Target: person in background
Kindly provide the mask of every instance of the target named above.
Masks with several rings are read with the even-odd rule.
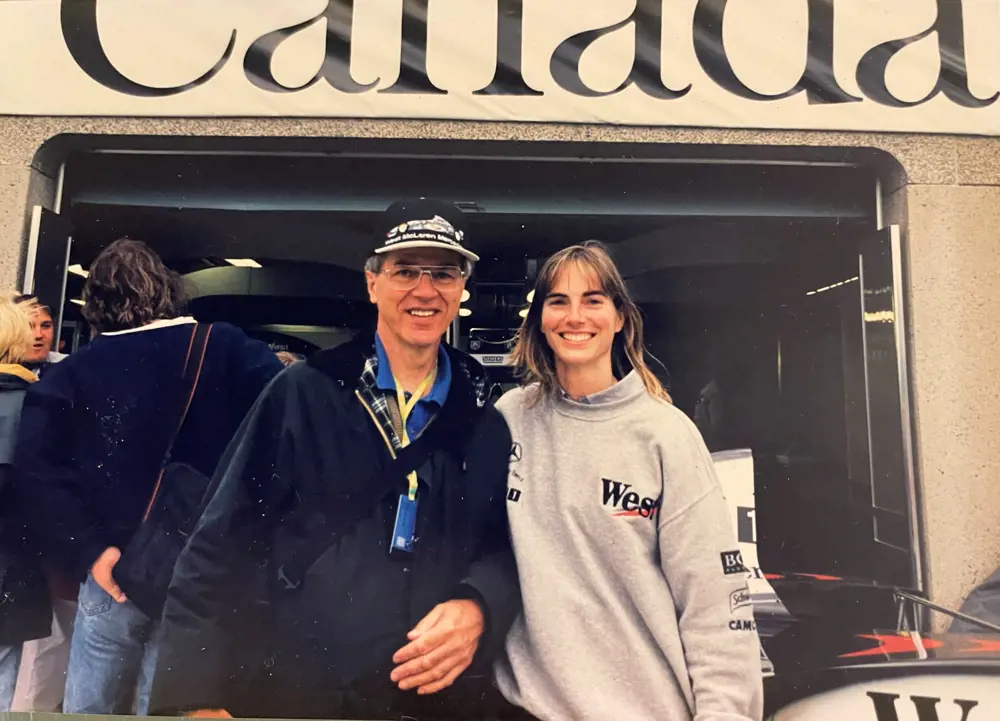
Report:
[[[11,710],[24,643],[45,637],[50,633],[52,610],[40,553],[27,537],[15,497],[13,458],[23,400],[27,389],[38,378],[22,364],[31,352],[33,339],[31,318],[36,309],[33,303],[14,303],[11,298],[0,298],[0,597],[4,598],[0,606],[0,711],[5,713]]]
[[[56,363],[66,358],[66,354],[54,351],[54,323],[50,308],[40,303],[35,295],[28,294],[15,296],[15,303],[28,305],[32,309],[31,324],[33,335],[33,342],[24,363],[26,367],[36,371],[39,375],[47,370],[49,364]]]
[[[83,291],[83,315],[97,336],[85,347],[56,365],[25,396],[17,459],[19,495],[25,499],[25,516],[48,558],[80,584],[63,708],[66,713],[110,714],[145,713],[155,652],[155,623],[126,598],[112,576],[116,563],[138,528],[155,487],[168,442],[176,429],[174,398],[183,392],[182,372],[192,340],[193,318],[181,314],[183,290],[180,280],[147,245],[124,238],[108,246],[93,263]],[[284,368],[267,346],[227,323],[212,324],[197,388],[170,458],[210,477],[230,440],[262,389]]]
[[[53,615],[51,633],[44,638],[27,642],[23,646],[20,672],[11,710],[18,712],[56,712],[62,705],[73,624],[77,609],[78,584],[47,562],[45,568],[52,596]],[[25,306],[30,311],[32,343],[22,364],[40,377],[52,366],[68,356],[52,350],[54,341],[54,324],[50,308],[40,303],[35,295],[21,294],[14,297],[14,302]]]
[[[511,357],[524,387],[505,393],[496,404],[508,422],[514,443],[509,462],[507,508],[523,597],[523,611],[508,636],[505,656],[497,664],[497,682],[505,698],[543,720],[670,719],[674,721],[761,721],[763,696],[760,649],[731,518],[711,458],[694,424],[670,402],[669,396],[644,361],[642,318],[610,256],[599,243],[592,242],[558,251],[541,268],[531,304]]]
[[[463,212],[451,204],[422,199],[395,203],[378,219],[373,249],[365,268],[369,298],[378,310],[377,329],[288,367],[263,394],[218,468],[218,487],[177,563],[165,609],[150,712],[290,718],[489,718],[492,662],[520,605],[504,505],[509,434],[501,416],[487,402],[485,370],[476,361],[441,341],[458,312],[463,289],[477,257],[464,246]]]
[[[38,712],[53,713],[62,710],[74,620],[78,610],[77,601],[79,586],[67,574],[59,572],[48,562],[43,562],[51,596],[52,615],[50,632],[43,637],[23,643],[21,665],[13,701],[10,710],[14,712]]]

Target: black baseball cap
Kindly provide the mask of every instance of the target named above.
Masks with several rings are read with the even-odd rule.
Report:
[[[467,227],[463,211],[451,203],[424,198],[397,201],[387,208],[378,218],[375,231],[375,255],[395,250],[415,248],[440,248],[453,251],[474,262],[480,260],[478,256],[463,245]]]

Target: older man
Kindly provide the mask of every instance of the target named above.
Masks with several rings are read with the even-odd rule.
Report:
[[[393,204],[381,217],[372,254],[365,267],[369,297],[378,310],[377,330],[286,369],[263,394],[218,468],[216,492],[178,564],[165,613],[151,711],[207,716],[370,717],[469,714],[468,701],[490,693],[489,664],[521,606],[506,518],[505,499],[510,433],[501,416],[487,403],[484,371],[473,359],[440,342],[458,311],[466,281],[478,257],[465,247],[462,212],[450,204],[421,199]]]

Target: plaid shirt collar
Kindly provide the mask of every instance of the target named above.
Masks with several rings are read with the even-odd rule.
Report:
[[[402,447],[402,441],[395,429],[389,409],[389,393],[377,387],[378,367],[378,359],[373,347],[372,353],[365,361],[357,390],[363,400],[369,407],[373,413],[376,420],[387,438],[389,438],[394,450],[398,452]]]
[[[389,409],[389,398],[391,394],[377,387],[378,367],[378,358],[373,339],[371,349],[364,363],[356,390],[364,402],[369,407],[381,429],[390,440],[394,451],[398,452],[402,447],[402,442],[394,427]],[[474,392],[477,407],[482,408],[488,400],[486,385],[486,377],[484,373],[473,374],[467,363],[451,354],[451,366],[453,377],[460,372],[467,381]]]

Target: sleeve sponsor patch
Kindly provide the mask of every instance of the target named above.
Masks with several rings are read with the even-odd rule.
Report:
[[[748,588],[744,588],[733,591],[730,595],[730,611],[734,612],[737,610],[751,605],[751,595]]]
[[[736,550],[721,553],[722,570],[725,575],[742,574],[746,572],[740,551]]]

